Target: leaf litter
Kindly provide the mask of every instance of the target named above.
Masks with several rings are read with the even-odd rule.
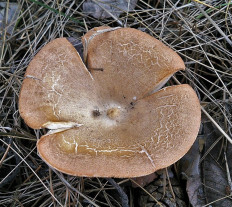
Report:
[[[128,6],[131,1],[124,1],[124,7],[116,6],[121,8],[120,13],[113,13],[112,7],[104,7],[105,16],[92,16],[87,12],[83,12],[84,4],[88,1],[54,1],[20,0],[15,2],[19,9],[14,17],[10,19],[10,27],[1,27],[0,94],[0,206],[7,206],[11,204],[15,206],[47,206],[51,205],[62,206],[85,206],[89,204],[97,206],[122,206],[122,201],[117,190],[119,187],[127,194],[130,206],[137,206],[146,200],[146,206],[186,206],[189,201],[192,205],[217,206],[231,206],[231,144],[228,140],[232,137],[231,125],[232,103],[232,57],[231,46],[232,34],[231,9],[232,3],[228,1],[176,1],[172,0],[148,1],[137,1],[133,8]],[[184,60],[186,67],[186,71],[177,73],[166,85],[173,85],[179,82],[190,84],[197,92],[203,108],[203,112],[208,118],[203,117],[203,132],[199,135],[204,138],[203,149],[199,150],[199,146],[189,154],[188,163],[194,163],[186,167],[181,171],[176,169],[180,162],[170,168],[175,176],[168,181],[167,177],[159,175],[155,180],[143,187],[132,189],[130,180],[126,179],[116,180],[115,187],[107,180],[103,178],[90,179],[50,173],[47,165],[38,157],[34,140],[47,132],[43,130],[33,130],[27,127],[20,117],[18,111],[18,97],[25,70],[33,56],[49,41],[57,37],[70,37],[78,40],[88,30],[99,25],[107,25],[112,27],[123,26],[137,28],[154,36],[175,50]],[[3,20],[9,19],[11,8],[8,1],[0,9],[4,11]],[[176,196],[178,189],[182,189],[187,196]],[[187,181],[181,179],[184,171],[187,176]],[[169,182],[173,189],[176,198],[174,201]],[[197,181],[193,182],[193,177],[197,175]]]

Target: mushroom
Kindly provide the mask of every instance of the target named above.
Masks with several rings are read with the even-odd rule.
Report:
[[[185,68],[183,61],[175,52],[156,39],[145,33],[135,29],[127,28],[119,28],[99,27],[91,30],[82,37],[84,48],[85,64],[71,43],[65,38],[58,38],[45,45],[32,60],[27,68],[19,99],[19,111],[26,124],[35,129],[46,128],[52,130],[40,138],[37,144],[39,155],[50,166],[64,173],[77,176],[102,177],[136,177],[146,175],[168,166],[180,159],[190,148],[197,136],[200,124],[200,105],[196,94],[192,88],[186,84],[167,87],[160,89],[175,72]]]

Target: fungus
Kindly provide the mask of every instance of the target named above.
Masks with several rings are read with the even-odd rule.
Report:
[[[200,104],[195,92],[190,86],[186,84],[175,86],[171,86],[160,89],[175,72],[185,68],[183,61],[175,52],[156,39],[145,33],[135,29],[127,28],[112,29],[108,27],[99,27],[89,31],[82,39],[84,47],[84,64],[79,54],[66,38],[58,38],[45,45],[32,60],[27,68],[19,99],[19,111],[26,124],[35,129],[46,128],[52,129],[49,133],[43,136],[38,140],[37,147],[40,156],[47,164],[60,171],[71,175],[97,177],[136,177],[146,175],[172,164],[178,160],[189,150],[197,136],[200,124]],[[100,68],[103,70],[88,70],[88,68]]]

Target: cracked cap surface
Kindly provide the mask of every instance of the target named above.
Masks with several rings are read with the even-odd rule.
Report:
[[[79,55],[69,41],[64,38],[55,39],[42,48],[38,54],[32,60],[27,69],[20,94],[19,105],[20,114],[29,126],[36,129],[44,127],[58,129],[56,133],[45,135],[41,137],[37,144],[40,156],[51,166],[58,170],[72,175],[83,176],[110,177],[135,177],[148,174],[172,164],[182,157],[189,149],[195,140],[200,126],[200,105],[194,90],[188,85],[171,86],[160,90],[151,95],[147,95],[152,91],[159,89],[173,73],[184,68],[184,63],[176,53],[151,36],[138,30],[127,28],[104,32],[109,27],[100,27],[90,31],[83,37],[84,49],[87,55],[86,62],[91,74],[82,61]]]

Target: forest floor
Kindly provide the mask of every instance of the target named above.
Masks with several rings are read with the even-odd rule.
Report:
[[[88,4],[84,1],[62,0],[27,0],[11,1],[0,2],[1,17],[0,22],[1,35],[0,43],[0,206],[124,206],[145,206],[149,207],[158,206],[197,206],[217,206],[224,207],[232,206],[232,183],[231,179],[232,161],[232,66],[232,2],[228,0],[201,0],[150,0],[92,1]],[[26,69],[28,65],[37,52],[48,42],[59,37],[72,37],[79,40],[88,30],[103,25],[114,27],[127,27],[139,29],[158,39],[178,53],[185,63],[186,70],[178,72],[172,76],[166,85],[189,84],[196,91],[202,107],[202,119],[200,131],[194,146],[183,159],[166,169],[158,171],[148,177],[137,179],[113,179],[78,177],[62,174],[49,167],[38,155],[36,145],[37,140],[44,134],[45,130],[35,130],[28,127],[20,116],[18,103],[20,91]],[[99,10],[91,13],[95,7]]]

